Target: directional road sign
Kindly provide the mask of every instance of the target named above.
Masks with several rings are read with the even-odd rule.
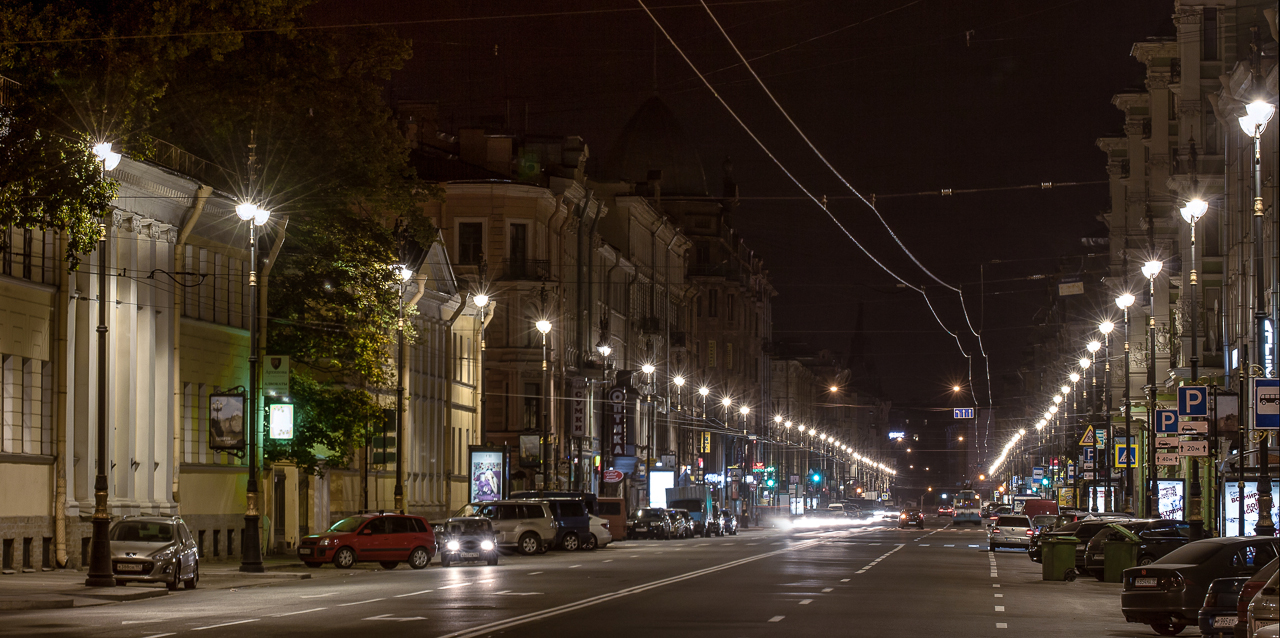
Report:
[[[1156,453],[1156,466],[1174,466],[1179,465],[1180,460],[1180,455],[1177,453]]]
[[[1255,428],[1260,429],[1280,429],[1280,379],[1254,379]]]
[[[1082,480],[1094,480],[1094,472],[1090,471],[1084,471],[1081,476]]]
[[[974,408],[953,408],[954,418],[959,419],[967,419],[974,418]]]
[[[1155,432],[1161,434],[1176,434],[1178,431],[1178,412],[1175,410],[1155,410]]]
[[[1189,440],[1179,442],[1179,456],[1208,456],[1209,447],[1208,441],[1200,440]]]
[[[1178,415],[1187,417],[1208,416],[1207,388],[1203,386],[1183,386],[1178,388]]]
[[[1179,433],[1183,435],[1204,435],[1208,433],[1208,421],[1183,421],[1179,423]]]
[[[1162,435],[1156,437],[1155,441],[1158,448],[1177,448],[1180,440],[1178,436],[1170,436]]]

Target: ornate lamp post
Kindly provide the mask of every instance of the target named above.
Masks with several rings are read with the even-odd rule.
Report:
[[[543,375],[542,386],[542,413],[540,437],[541,441],[541,448],[540,471],[542,475],[542,489],[548,489],[550,481],[550,477],[548,473],[548,461],[551,454],[551,449],[549,435],[549,418],[550,388],[548,358],[548,348],[547,335],[552,328],[551,321],[542,318],[535,323],[535,327],[542,336],[542,371]]]
[[[249,321],[249,373],[248,404],[245,410],[248,421],[247,435],[248,441],[249,473],[247,487],[247,507],[245,517],[245,536],[240,572],[263,572],[259,531],[260,513],[258,507],[258,435],[257,431],[259,412],[257,404],[259,351],[258,334],[257,229],[269,219],[270,212],[252,203],[243,203],[236,206],[236,214],[242,220],[250,222]]]
[[[405,426],[404,421],[406,384],[405,379],[405,344],[404,339],[405,313],[404,300],[405,286],[414,274],[413,270],[405,266],[399,266],[396,271],[401,281],[399,312],[397,327],[397,382],[396,433],[396,475],[393,493],[394,497],[394,509],[402,514],[407,514],[404,503],[403,480],[403,442]]]
[[[1156,327],[1155,316],[1155,279],[1163,266],[1160,260],[1151,260],[1142,265],[1142,272],[1149,280],[1148,356],[1146,389],[1148,397],[1148,418],[1147,433],[1149,441],[1148,452],[1147,497],[1147,516],[1158,516],[1158,498],[1156,478],[1157,468],[1155,460],[1155,434],[1154,413],[1156,405],[1155,340]]]
[[[1124,392],[1123,397],[1125,404],[1125,429],[1127,437],[1133,437],[1132,426],[1132,404],[1130,390],[1130,371],[1129,314],[1128,309],[1135,301],[1135,296],[1127,292],[1118,296],[1115,301],[1117,306],[1123,311],[1124,319]],[[1134,493],[1134,468],[1137,464],[1136,453],[1136,448],[1134,448],[1134,458],[1129,458],[1130,466],[1125,470],[1126,476],[1126,502],[1132,510],[1136,510],[1132,501]]]

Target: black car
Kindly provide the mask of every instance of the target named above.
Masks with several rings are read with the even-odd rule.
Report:
[[[1104,542],[1129,538],[1116,527],[1127,530],[1140,537],[1136,564],[1140,566],[1149,564],[1190,541],[1189,525],[1186,521],[1158,519],[1150,520],[1140,520],[1115,521],[1101,530],[1088,542],[1084,555],[1084,570],[1100,581],[1104,578],[1105,561]]]
[[[498,565],[497,540],[490,520],[483,517],[456,517],[449,519],[440,527],[442,534],[437,536],[437,544],[442,567],[448,567],[453,564],[470,561],[485,562],[490,565]]]
[[[627,522],[627,538],[643,538],[670,539],[672,535],[672,526],[665,509],[659,508],[644,508],[633,511]]]
[[[1218,578],[1250,576],[1274,559],[1280,546],[1280,539],[1269,537],[1228,537],[1199,540],[1176,549],[1150,565],[1126,569],[1123,574],[1121,601],[1122,610],[1127,622],[1149,624],[1160,635],[1175,635],[1191,624],[1197,624],[1209,583]]]
[[[1210,583],[1203,605],[1199,613],[1199,628],[1202,636],[1208,637],[1217,636],[1231,636],[1238,621],[1237,608],[1242,587],[1249,579],[1245,577],[1218,578]]]
[[[925,524],[923,515],[921,511],[917,509],[908,509],[901,512],[899,516],[898,527],[905,528],[912,525],[916,525],[921,529],[925,529]]]

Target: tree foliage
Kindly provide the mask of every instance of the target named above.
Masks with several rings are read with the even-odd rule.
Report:
[[[319,475],[327,468],[345,467],[350,464],[356,441],[362,444],[369,432],[370,425],[382,418],[382,409],[369,393],[337,383],[316,380],[305,373],[294,371],[290,379],[290,395],[295,405],[294,422],[294,438],[285,440],[264,439],[263,454],[267,462],[290,460],[303,472]]]

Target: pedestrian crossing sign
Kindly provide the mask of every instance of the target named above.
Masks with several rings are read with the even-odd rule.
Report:
[[[1129,468],[1136,467],[1136,457],[1137,453],[1136,446],[1132,444],[1123,442],[1117,442],[1114,446],[1114,468]]]
[[[1094,447],[1096,442],[1093,428],[1087,428],[1080,440],[1079,445],[1083,447]]]

